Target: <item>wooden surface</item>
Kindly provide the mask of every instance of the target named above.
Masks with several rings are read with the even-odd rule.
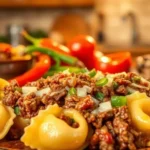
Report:
[[[93,6],[94,2],[94,0],[0,0],[0,7],[7,8],[25,7],[89,7]]]
[[[132,46],[126,47],[128,46],[116,47],[112,46],[104,45],[99,44],[97,48],[97,49],[101,51],[105,54],[117,52],[126,51],[132,52],[130,53],[134,56],[137,56],[146,54],[150,54],[150,46],[140,45]]]

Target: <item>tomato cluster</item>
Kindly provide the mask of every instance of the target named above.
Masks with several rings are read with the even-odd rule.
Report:
[[[90,69],[94,68],[103,72],[114,73],[116,73],[124,71],[129,71],[132,62],[131,55],[129,52],[125,52],[113,53],[107,55],[103,55],[100,51],[96,50],[96,42],[93,37],[92,37],[88,35],[81,35],[73,38],[67,45],[70,50],[72,55],[78,58],[86,65],[88,69]]]

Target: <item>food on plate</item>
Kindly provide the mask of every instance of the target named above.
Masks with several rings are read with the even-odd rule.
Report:
[[[10,123],[7,130],[0,139],[7,141],[14,140],[19,140],[24,143],[24,147],[26,146],[32,149],[43,150],[79,150],[88,149],[93,150],[97,149],[104,150],[106,149],[123,150],[129,149],[130,150],[145,148],[150,147],[150,118],[149,114],[150,92],[150,82],[134,73],[126,73],[124,72],[116,74],[105,74],[99,71],[94,70],[90,71],[87,71],[83,73],[71,73],[67,70],[53,75],[46,78],[40,78],[38,81],[30,82],[21,87],[15,79],[3,88],[4,96],[1,102],[1,117],[3,121],[3,125],[1,125],[1,131],[4,131],[4,124],[6,124],[9,118],[14,120],[14,124]],[[12,116],[8,113],[7,109],[13,110]]]
[[[15,46],[17,47],[12,47],[11,45],[3,43],[0,43],[0,75],[1,78],[10,79],[22,74],[29,70],[32,66],[33,68],[33,63],[34,59],[31,55],[27,54],[24,53],[25,46],[21,45]],[[42,76],[45,72],[40,76],[38,77],[42,77]],[[47,69],[46,71],[48,71]],[[38,79],[37,77],[36,79]]]
[[[21,45],[15,46],[17,47],[12,47],[11,45],[4,43],[0,43],[0,60],[1,62],[8,61],[24,60],[30,60],[31,58],[31,56],[30,55],[26,55],[24,54],[24,50],[25,46]]]
[[[11,47],[9,44],[4,43],[0,43],[0,60],[5,60],[11,57],[10,51]]]
[[[128,105],[131,116],[132,121],[134,124],[136,128],[145,133],[150,133],[150,115],[149,117],[150,112],[149,108],[150,102],[150,97],[147,96],[146,93],[142,93],[136,92],[134,94],[130,95],[127,97],[128,101]]]
[[[88,125],[85,119],[84,118],[77,110],[73,109],[63,109],[61,108],[56,104],[52,105],[49,105],[45,110],[41,110],[38,115],[31,120],[31,124],[27,127],[25,129],[25,134],[22,136],[21,141],[23,141],[26,145],[30,145],[31,148],[36,149],[34,148],[46,150],[52,149],[55,150],[63,149],[68,150],[74,149],[79,149],[84,143],[88,134]],[[58,118],[61,114],[62,114],[67,117],[67,116],[73,119],[78,125],[75,128],[75,124],[73,127],[69,125],[64,121],[63,120]],[[36,138],[36,141],[32,141],[33,137],[33,134]]]

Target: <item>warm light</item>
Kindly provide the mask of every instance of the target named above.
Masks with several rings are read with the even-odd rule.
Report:
[[[97,58],[101,58],[103,55],[103,53],[99,51],[97,51],[94,53]]]
[[[112,61],[113,66],[114,65],[117,65],[118,63],[118,61]]]
[[[59,48],[62,49],[64,50],[62,51],[69,53],[69,49],[66,47],[62,45],[59,45]]]
[[[107,63],[111,61],[112,60],[108,57],[105,56],[101,57],[101,61],[105,63]]]
[[[61,49],[63,49],[63,51],[69,53],[69,49],[66,47],[57,43],[58,42],[53,41],[53,45],[60,48]]]
[[[72,46],[74,47],[74,51],[78,51],[80,48],[81,47],[79,43],[76,43]]]
[[[94,43],[95,42],[93,38],[94,37],[88,36],[87,35],[87,40],[92,43]]]

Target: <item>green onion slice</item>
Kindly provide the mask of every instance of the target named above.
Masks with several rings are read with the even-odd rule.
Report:
[[[96,71],[97,70],[93,69],[87,74],[91,77],[94,77],[96,75]]]
[[[112,96],[111,99],[111,103],[112,107],[116,107],[125,106],[127,104],[127,100],[125,96]]]
[[[102,78],[96,82],[96,86],[103,86],[107,84],[108,82],[108,78],[104,77],[105,78]]]
[[[102,101],[104,97],[104,94],[100,92],[97,92],[95,96],[95,98]]]
[[[20,113],[19,107],[17,105],[15,108],[14,106],[14,111],[16,115],[19,115]]]
[[[71,95],[76,95],[77,92],[75,88],[73,87],[71,88],[70,88],[68,92],[70,96]]]

